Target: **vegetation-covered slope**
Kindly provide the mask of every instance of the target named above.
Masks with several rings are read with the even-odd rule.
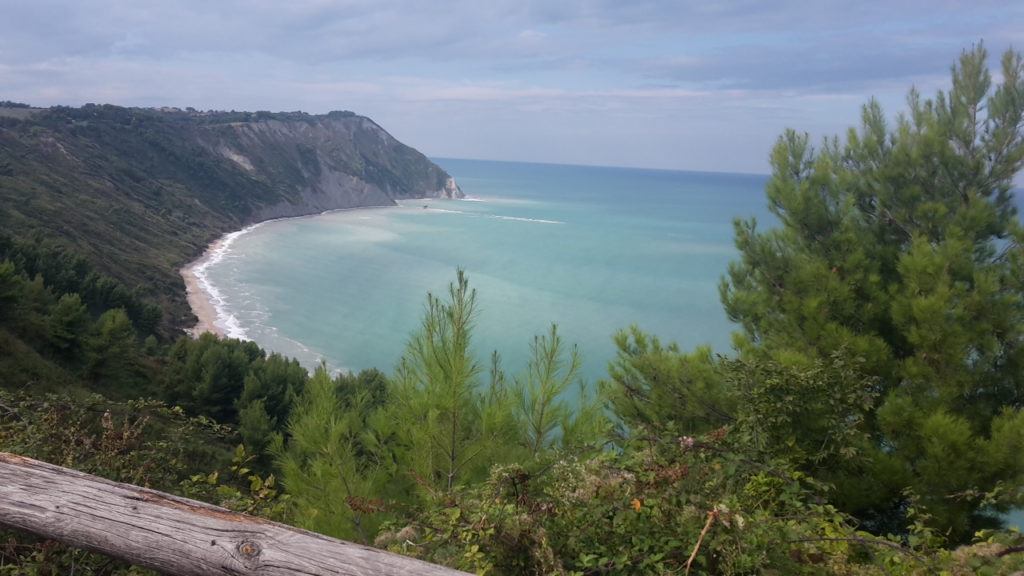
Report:
[[[395,199],[460,194],[451,177],[419,153],[395,140],[371,120],[343,111],[325,115],[217,112],[205,113],[89,105],[79,108],[32,109],[0,106],[0,229],[18,238],[31,234],[68,245],[102,271],[155,301],[167,312],[162,330],[167,334],[192,322],[177,269],[200,252],[216,235],[262,219],[317,213],[327,209],[394,204]]]

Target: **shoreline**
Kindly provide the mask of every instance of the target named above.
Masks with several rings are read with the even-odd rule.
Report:
[[[208,245],[206,249],[200,257],[186,264],[179,271],[185,282],[187,301],[193,313],[197,318],[197,323],[191,328],[185,329],[185,333],[195,340],[205,333],[212,333],[222,338],[227,337],[225,331],[216,324],[219,316],[213,301],[213,295],[206,290],[195,270],[208,262],[212,255],[222,248],[225,240],[226,234]]]
[[[208,289],[208,285],[201,281],[199,270],[209,264],[210,260],[227,248],[240,235],[269,222],[310,218],[330,213],[337,212],[385,208],[410,208],[398,200],[395,205],[365,206],[328,210],[318,213],[270,219],[251,224],[237,231],[226,233],[210,243],[202,254],[179,269],[179,273],[183,277],[186,287],[186,299],[193,313],[197,318],[197,322],[193,327],[183,330],[189,337],[196,339],[205,333],[212,333],[221,338],[231,338],[230,328],[217,324],[222,318],[215,302],[216,295]],[[430,201],[438,198],[414,199],[417,200]]]

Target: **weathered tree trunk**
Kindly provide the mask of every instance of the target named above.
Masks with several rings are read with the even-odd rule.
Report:
[[[0,525],[97,552],[165,573],[181,575],[267,575],[282,576],[320,574],[373,576],[407,574],[451,576],[461,572],[364,546],[346,542],[195,501],[131,485],[117,483],[72,470],[7,453],[0,453]]]

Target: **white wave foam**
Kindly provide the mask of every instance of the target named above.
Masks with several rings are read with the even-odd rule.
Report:
[[[322,364],[326,365],[332,377],[353,371],[350,367],[339,365],[322,353],[319,349],[308,346],[297,340],[288,337],[281,334],[277,327],[271,325],[271,315],[267,312],[265,317],[254,321],[251,326],[251,330],[262,347],[269,352],[273,352],[295,360],[311,374]]]
[[[453,210],[438,208],[428,208],[427,211],[437,213],[463,214],[467,214],[466,212],[457,210]]]
[[[472,212],[439,208],[426,208],[425,206],[426,211],[433,213],[442,213],[463,215],[476,218],[479,217],[491,218],[504,220],[530,222],[548,224],[566,224],[562,221],[546,219],[531,218],[491,214],[483,214]],[[484,202],[484,200],[469,200],[476,201]],[[461,199],[465,201],[470,199]]]
[[[564,221],[551,220],[509,216],[497,215],[490,215],[490,217],[497,219],[530,222],[548,224],[565,224]]]
[[[191,270],[202,290],[208,297],[216,313],[215,326],[223,331],[227,337],[245,340],[250,339],[235,315],[230,312],[228,305],[222,293],[210,280],[207,273],[210,266],[220,263],[230,252],[232,244],[241,236],[263,225],[264,221],[227,234],[213,244],[211,248]]]

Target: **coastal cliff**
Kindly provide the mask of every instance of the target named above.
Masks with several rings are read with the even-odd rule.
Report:
[[[68,246],[92,261],[98,269],[157,302],[170,313],[163,326],[168,335],[194,322],[184,297],[185,290],[177,270],[221,234],[266,219],[314,214],[333,209],[393,205],[403,199],[463,196],[455,180],[418,151],[399,142],[372,120],[347,111],[316,115],[302,113],[236,112],[128,108],[106,105],[39,109],[0,103],[0,237],[29,238],[38,243]]]
[[[463,194],[453,179],[419,152],[399,142],[370,119],[346,112],[335,112],[321,116],[294,114],[269,115],[254,121],[214,124],[199,133],[200,140],[209,151],[233,163],[248,175],[282,191],[282,199],[278,202],[256,208],[252,214],[255,220],[313,214],[327,210],[358,207],[394,205],[398,199],[434,197],[461,198]]]

